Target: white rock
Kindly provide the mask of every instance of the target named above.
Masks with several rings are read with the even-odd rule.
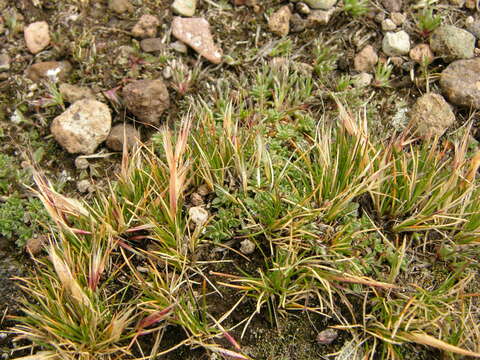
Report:
[[[352,81],[353,85],[358,88],[361,88],[369,86],[372,82],[373,78],[373,75],[365,72],[364,72],[357,75],[353,76]]]
[[[203,208],[200,206],[194,206],[196,207],[191,207],[189,210],[189,216],[191,221],[198,227],[203,226],[206,222],[208,219],[209,215],[208,211]]]
[[[250,240],[246,239],[240,242],[241,245],[240,250],[243,254],[247,255],[252,254],[255,250],[256,247],[254,242],[253,242]]]
[[[193,16],[195,13],[197,0],[175,0],[172,5],[172,9],[176,14],[189,17]]]
[[[396,29],[396,26],[394,22],[390,19],[386,19],[382,21],[381,26],[383,31],[392,31]]]
[[[389,56],[396,56],[405,55],[409,53],[410,49],[410,40],[409,35],[403,30],[395,33],[393,32],[387,32],[384,37],[382,47],[384,53]]]
[[[51,127],[51,131],[54,137],[59,143],[63,147],[70,153],[77,153],[90,154],[94,152],[100,143],[106,140],[111,130],[111,114],[108,106],[98,101],[91,99],[82,99],[74,103],[64,112],[53,120]]]

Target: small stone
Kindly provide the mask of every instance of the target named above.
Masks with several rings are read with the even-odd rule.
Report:
[[[331,344],[338,336],[338,330],[329,328],[322,331],[317,335],[316,339],[319,344],[326,345]]]
[[[404,31],[402,30],[396,33],[392,32],[387,32],[384,37],[382,44],[382,48],[384,53],[389,56],[396,56],[405,55],[409,53],[410,47],[410,40],[409,35]]]
[[[180,41],[176,41],[172,43],[171,42],[170,46],[172,49],[180,53],[187,53],[188,49],[187,45],[184,43]]]
[[[192,205],[197,206],[203,205],[204,203],[203,197],[199,194],[195,192],[190,196],[190,203],[191,201]]]
[[[305,3],[309,6],[314,9],[328,10],[332,8],[337,2],[337,0],[304,0]]]
[[[173,74],[172,69],[170,66],[166,66],[162,72],[162,77],[163,75],[164,79],[168,80],[168,79],[172,78]]]
[[[106,140],[111,128],[111,115],[108,106],[98,101],[90,99],[83,99],[74,103],[64,112],[54,119],[51,125],[51,132],[58,143],[70,153],[77,153],[90,154],[94,152],[100,143]]]
[[[161,38],[147,38],[149,39],[145,39],[141,40],[140,45],[141,49],[145,52],[151,53],[163,50],[165,49],[165,45],[162,40]]]
[[[36,54],[45,49],[50,43],[50,39],[49,28],[48,23],[44,21],[35,22],[25,27],[24,32],[25,42],[28,49],[32,54]]]
[[[307,19],[310,25],[310,26],[315,25],[327,25],[329,22],[334,12],[334,9],[332,9],[327,11],[323,10],[313,10]]]
[[[480,38],[480,21],[476,21],[473,17],[469,16],[466,20],[466,29],[471,33],[478,39]]]
[[[305,15],[309,15],[311,11],[308,5],[303,2],[298,2],[295,6],[296,11],[300,14]]]
[[[7,54],[0,54],[0,72],[7,71],[10,69],[10,64],[11,60],[9,55]]]
[[[140,135],[138,130],[133,126],[129,124],[118,124],[113,126],[106,140],[106,146],[110,149],[114,151],[123,151],[124,144],[126,138],[126,146],[127,150],[131,150],[139,143],[140,139]]]
[[[136,80],[131,82],[123,88],[122,93],[125,105],[130,112],[137,117],[139,121],[142,121],[152,125],[158,125],[162,114],[170,105],[169,94],[167,88],[161,79],[156,79],[154,80]]]
[[[430,35],[430,46],[433,52],[444,58],[445,60],[450,61],[458,59],[466,59],[474,57],[475,41],[475,37],[470,32],[451,25],[445,25],[438,28]]]
[[[49,238],[48,236],[44,235],[40,235],[32,237],[28,240],[25,246],[25,250],[32,256],[35,256],[39,254],[45,247],[48,242]]]
[[[441,95],[433,93],[427,93],[419,98],[414,105],[410,114],[410,118],[413,125],[416,130],[418,135],[423,137],[440,136],[445,132],[447,128],[455,122],[455,116],[450,106]]]
[[[141,17],[132,29],[132,36],[143,39],[148,38],[155,38],[157,35],[157,28],[160,24],[159,19],[155,16],[146,14],[141,16]]]
[[[371,45],[368,45],[360,51],[354,58],[354,67],[356,71],[360,72],[364,72],[371,71],[378,62],[378,56],[375,50]]]
[[[440,80],[440,86],[450,102],[457,105],[468,107],[478,110],[480,109],[480,58],[474,58],[476,59],[464,60],[458,60],[453,62],[441,73]]]
[[[289,31],[289,27],[291,15],[292,15],[289,6],[285,5],[271,15],[268,22],[269,30],[273,33],[279,36],[284,36],[288,35]]]
[[[373,75],[365,72],[356,75],[352,77],[352,81],[353,85],[357,88],[361,88],[369,86],[372,83],[373,79]]]
[[[194,15],[196,9],[196,5],[197,1],[195,0],[175,0],[172,5],[172,10],[178,15],[190,17]]]
[[[390,12],[400,12],[402,8],[403,4],[403,0],[382,0],[382,3],[385,9]]]
[[[390,16],[391,19],[396,26],[401,26],[406,20],[406,15],[402,14],[404,13],[397,12],[393,12]]]
[[[290,32],[294,33],[298,33],[304,31],[308,25],[308,20],[303,18],[299,15],[300,14],[294,13],[290,19]]]
[[[197,189],[197,193],[203,197],[209,195],[211,192],[210,188],[205,184],[201,184]]]
[[[73,103],[79,100],[84,99],[95,99],[95,96],[90,88],[73,85],[66,83],[62,83],[59,87],[59,91],[62,96],[63,100],[69,103]]]
[[[378,23],[380,24],[385,20],[386,16],[384,12],[383,11],[379,11],[381,12],[378,12],[375,16],[374,20]]]
[[[433,60],[434,59],[434,55],[428,44],[418,44],[410,51],[409,55],[412,60],[420,64],[430,64]]]
[[[91,184],[89,180],[81,180],[76,183],[77,190],[81,193],[85,193],[89,191],[91,187]]]
[[[477,9],[480,7],[478,3],[478,0],[466,0],[465,5],[465,7],[472,10]]]
[[[48,80],[52,82],[56,82],[61,81],[66,79],[72,69],[71,64],[67,61],[63,61],[59,62],[55,61],[50,61],[46,62],[40,62],[32,65],[27,69],[25,73],[26,77],[33,81],[37,82],[41,80]]]
[[[207,222],[209,215],[208,211],[203,208],[200,206],[194,206],[196,207],[191,207],[189,210],[189,215],[190,219],[197,227],[201,227],[202,226]]]
[[[396,26],[394,22],[390,19],[386,19],[382,21],[381,26],[383,31],[392,31],[396,29]]]
[[[119,15],[126,13],[132,13],[134,10],[134,8],[130,1],[131,0],[109,0],[108,4],[108,8]]]
[[[90,165],[88,159],[85,158],[81,156],[80,156],[76,158],[74,162],[75,166],[78,170],[84,170],[88,169]]]
[[[215,64],[219,64],[222,59],[222,51],[214,43],[210,30],[210,26],[207,20],[203,18],[188,18],[174,17],[172,24],[172,33],[174,37],[183,42],[192,48],[198,53],[209,61]]]
[[[241,244],[240,250],[243,254],[248,255],[252,254],[255,250],[256,246],[255,243],[250,240],[246,239],[242,241],[241,240],[240,246]]]

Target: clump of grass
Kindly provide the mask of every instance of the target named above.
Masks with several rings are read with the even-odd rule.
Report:
[[[438,14],[434,14],[434,9],[430,6],[425,6],[419,13],[417,19],[417,26],[419,30],[420,35],[424,37],[428,37],[433,31],[441,25],[442,21],[442,16]]]
[[[361,16],[366,14],[369,10],[368,1],[366,0],[344,0],[344,5],[343,10],[349,15],[355,17]]]

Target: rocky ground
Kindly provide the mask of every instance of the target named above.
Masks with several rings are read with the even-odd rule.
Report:
[[[133,148],[139,141],[149,143],[163,124],[175,125],[191,108],[193,96],[209,100],[209,94],[226,82],[242,80],[263,66],[280,67],[288,64],[308,73],[317,84],[318,99],[309,105],[325,112],[336,110],[333,94],[358,111],[368,112],[372,126],[378,133],[393,134],[407,127],[414,129],[420,138],[460,133],[471,120],[471,149],[477,147],[477,111],[480,107],[480,49],[476,46],[480,33],[480,6],[476,0],[371,0],[323,0],[285,1],[263,0],[78,0],[0,0],[0,250],[0,316],[3,330],[13,324],[7,317],[18,312],[14,299],[19,295],[10,279],[35,266],[30,256],[42,256],[45,228],[50,223],[28,187],[33,185],[30,174],[33,168],[40,169],[63,194],[88,200],[106,188],[119,170],[122,152]],[[279,348],[308,355],[325,354],[320,344],[332,342],[325,333],[316,340],[316,331],[301,331],[299,337],[284,334],[285,345],[265,346],[264,358],[274,359]],[[11,357],[12,337],[1,335],[0,347],[4,359]],[[302,329],[304,318],[288,325],[290,334]],[[275,338],[260,328],[254,337],[264,337],[275,344]]]

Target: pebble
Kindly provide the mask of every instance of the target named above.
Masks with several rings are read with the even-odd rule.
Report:
[[[382,44],[382,48],[384,53],[389,56],[398,56],[408,54],[410,50],[410,37],[405,31],[401,30],[401,31],[395,33],[393,32],[389,32],[385,34]]]
[[[10,69],[10,64],[11,60],[9,55],[7,54],[0,54],[0,72],[7,71]]]
[[[285,5],[271,15],[268,22],[269,30],[273,33],[279,36],[285,36],[289,34],[290,19],[292,14],[288,5]]]
[[[316,339],[317,343],[324,345],[327,345],[332,343],[338,336],[338,330],[329,328],[322,331],[317,335]]]
[[[428,93],[418,98],[410,113],[411,122],[416,130],[417,134],[422,137],[441,136],[446,130],[450,126],[455,122],[455,116],[450,105],[445,100],[441,95],[433,93]]]
[[[302,16],[297,13],[294,13],[290,19],[290,32],[295,33],[301,32],[307,28],[308,24],[308,20],[303,18]]]
[[[433,61],[434,57],[434,55],[428,44],[419,44],[410,50],[409,57],[414,61],[417,63],[422,64],[426,63],[429,64]]]
[[[61,81],[66,79],[72,69],[71,64],[67,61],[63,61],[59,62],[55,61],[49,61],[43,62],[36,63],[30,66],[25,72],[25,76],[31,80],[37,82],[41,80],[48,80],[52,82],[56,82]]]
[[[76,168],[80,170],[84,170],[88,169],[89,165],[90,165],[88,159],[85,158],[81,156],[80,156],[76,158],[74,162]]]
[[[386,16],[384,12],[382,11],[381,11],[377,13],[374,18],[375,21],[380,24],[382,23]]]
[[[204,204],[204,202],[203,197],[199,194],[195,192],[190,196],[190,202],[195,206],[200,206]]]
[[[143,39],[148,38],[155,38],[157,35],[157,29],[160,24],[159,19],[155,16],[147,14],[141,16],[141,17],[132,29],[132,36]]]
[[[386,19],[382,21],[381,26],[383,31],[392,31],[396,29],[396,24],[390,19]]]
[[[246,240],[241,241],[240,245],[240,250],[243,254],[248,255],[252,254],[255,250],[256,246],[255,243],[248,239],[244,239]]]
[[[208,21],[203,18],[188,18],[174,17],[172,24],[172,33],[174,37],[186,44],[192,48],[203,57],[215,64],[221,63],[222,59],[222,51],[214,43],[210,28]]]
[[[361,88],[369,86],[372,83],[373,79],[373,75],[365,72],[356,75],[352,77],[352,81],[353,85],[357,88]]]
[[[303,2],[298,2],[297,4],[296,2],[295,8],[298,13],[304,15],[309,15],[311,11],[310,7],[306,4]]]
[[[48,243],[49,237],[45,235],[37,235],[27,240],[25,247],[25,250],[32,256],[38,255],[45,247]]]
[[[160,122],[160,117],[165,110],[169,108],[170,104],[169,94],[167,88],[161,79],[156,79],[152,80],[136,80],[131,82],[123,88],[122,93],[124,101],[126,107],[132,114],[136,116],[138,120],[153,125],[158,125]]]
[[[478,39],[480,38],[480,21],[474,19],[473,17],[469,16],[466,20],[466,29],[471,33]]]
[[[85,179],[86,180],[81,180],[77,182],[76,186],[78,191],[81,193],[85,193],[90,191],[91,187],[91,185],[90,181]]]
[[[402,14],[404,13],[397,12],[393,12],[390,17],[393,22],[396,26],[401,26],[406,20],[406,15]]]
[[[330,21],[335,9],[332,9],[327,11],[323,10],[313,10],[307,19],[309,23],[310,26],[319,25],[327,25]]]
[[[328,10],[332,8],[337,2],[337,0],[304,0],[305,3],[309,6],[314,9]]]
[[[88,98],[91,99],[95,99],[95,96],[93,92],[90,88],[73,85],[66,83],[62,83],[59,87],[59,91],[62,96],[63,100],[69,103],[73,103],[79,100]]]
[[[444,25],[436,29],[430,36],[430,46],[433,52],[444,58],[445,60],[449,61],[472,58],[474,56],[475,42],[475,37],[470,32],[452,25]]]
[[[25,27],[24,32],[25,42],[28,49],[32,54],[37,54],[43,50],[49,45],[51,40],[49,32],[49,27],[48,22],[42,21],[32,23]]]
[[[101,143],[106,140],[111,128],[111,115],[108,106],[98,101],[90,99],[83,99],[74,103],[64,112],[53,120],[51,127],[51,132],[58,143],[70,153],[92,154]]]
[[[163,50],[165,49],[165,45],[162,40],[161,38],[147,38],[149,39],[144,39],[140,41],[140,46],[142,50],[142,51],[146,52],[151,53]]]
[[[188,49],[187,45],[184,43],[180,41],[176,41],[172,43],[171,42],[170,46],[172,49],[180,53],[187,53]]]
[[[376,50],[370,45],[368,45],[360,51],[354,58],[354,69],[359,72],[367,72],[372,70],[378,61],[378,56]]]
[[[480,58],[474,58],[476,59],[464,60],[457,60],[448,65],[446,69],[441,73],[440,80],[440,85],[443,92],[451,103],[462,106],[469,107],[478,110],[480,109],[480,88],[478,84],[480,84]]]
[[[108,4],[108,8],[119,15],[126,13],[132,13],[134,10],[134,8],[130,1],[131,0],[109,0]]]
[[[189,215],[190,219],[197,227],[201,227],[202,226],[207,222],[209,215],[208,211],[203,208],[204,207],[198,206],[194,206],[196,207],[191,207],[189,210]]]
[[[126,144],[127,150],[131,150],[139,143],[140,139],[140,134],[138,130],[133,126],[129,124],[122,124],[124,123],[113,126],[106,140],[106,146],[110,149],[114,151],[123,151],[124,144],[126,138]]]
[[[163,75],[164,79],[168,80],[168,79],[172,78],[173,74],[172,72],[172,68],[170,66],[166,66],[162,72],[162,77]]]
[[[403,4],[403,0],[382,0],[382,4],[387,11],[392,12],[400,12],[402,8]]]
[[[175,0],[172,5],[172,10],[178,15],[190,17],[194,15],[196,10],[197,0]]]

